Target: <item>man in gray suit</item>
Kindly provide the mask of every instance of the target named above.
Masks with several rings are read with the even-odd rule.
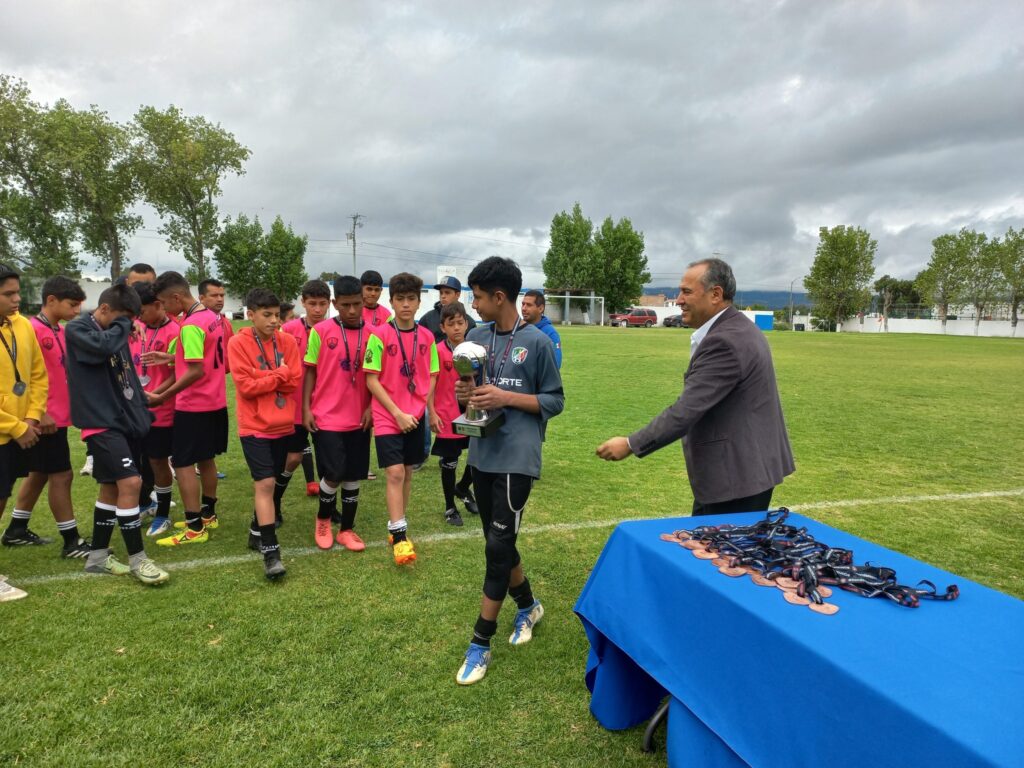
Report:
[[[731,304],[737,286],[730,266],[721,260],[712,258],[691,263],[681,281],[677,301],[685,324],[696,329],[691,338],[691,358],[684,376],[685,387],[679,399],[641,429],[628,437],[613,437],[597,448],[598,457],[617,462],[632,454],[640,458],[680,439],[694,496],[692,515],[768,510],[775,486],[795,469],[780,402],[770,350],[763,333]]]

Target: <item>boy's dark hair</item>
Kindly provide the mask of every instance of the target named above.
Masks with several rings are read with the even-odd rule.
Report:
[[[184,276],[177,272],[173,271],[167,271],[160,275],[153,284],[153,289],[157,295],[164,293],[171,290],[176,290],[190,293],[191,287],[189,283]]]
[[[325,281],[317,279],[308,280],[301,288],[301,299],[316,298],[330,299],[331,295],[330,288]]]
[[[280,308],[281,303],[278,297],[271,291],[265,288],[254,288],[248,292],[245,299],[245,303],[247,310],[253,310],[269,308]]]
[[[406,272],[402,272],[391,277],[389,281],[389,292],[392,297],[402,294],[414,293],[418,296],[420,295],[423,285],[422,279],[415,275]]]
[[[84,291],[78,283],[70,278],[61,275],[48,278],[44,283],[42,287],[41,294],[42,303],[45,304],[48,297],[53,295],[58,301],[69,300],[81,302],[86,299],[86,295]]]
[[[125,285],[112,285],[101,293],[98,300],[98,305],[106,304],[111,310],[121,312],[128,312],[132,317],[136,317],[140,314],[141,306],[139,295],[132,287]]]
[[[355,295],[361,293],[361,285],[366,283],[350,275],[337,277],[334,281],[334,293],[335,297]]]
[[[9,279],[14,278],[20,280],[20,274],[11,266],[4,263],[0,263],[0,283],[7,281]]]
[[[142,306],[151,305],[157,301],[157,296],[152,282],[143,282],[134,283],[132,287],[138,295]]]
[[[374,270],[366,270],[361,276],[360,281],[362,286],[370,286],[383,287],[383,279],[381,274]]]
[[[200,282],[198,286],[198,291],[201,296],[205,295],[211,285],[218,288],[223,288],[224,284],[218,280],[211,277]]]
[[[280,306],[280,310],[282,317],[288,313],[288,312],[292,312],[295,308],[294,304],[290,302],[282,302]]]
[[[515,262],[510,259],[497,256],[493,256],[485,259],[476,266],[470,274],[467,281],[471,287],[476,287],[492,296],[497,291],[502,291],[510,301],[515,301],[522,286],[522,274]]]
[[[156,277],[156,270],[149,264],[140,262],[130,266],[128,270],[129,273],[144,274],[152,274]]]
[[[530,297],[534,299],[535,303],[539,306],[546,306],[545,294],[541,291],[536,289],[532,289],[524,292],[524,297]]]
[[[454,317],[459,316],[463,317],[468,323],[469,317],[464,305],[461,302],[457,301],[441,307],[440,314],[440,321],[442,325],[448,320]]]

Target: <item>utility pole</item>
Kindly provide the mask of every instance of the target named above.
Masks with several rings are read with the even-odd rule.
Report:
[[[793,298],[793,286],[796,281],[801,278],[794,278],[791,282],[789,292],[789,318],[790,330],[793,330],[794,309]]]
[[[359,277],[356,266],[356,228],[364,226],[361,220],[366,218],[363,214],[355,213],[349,217],[352,221],[352,227],[351,231],[346,233],[346,239],[350,241],[352,245],[352,260],[353,258],[352,276]]]

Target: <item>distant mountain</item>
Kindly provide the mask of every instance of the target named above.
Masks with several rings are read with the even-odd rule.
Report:
[[[739,287],[734,304],[738,307],[743,308],[756,304],[766,306],[770,309],[784,309],[789,307],[790,293],[786,291],[744,290]],[[642,290],[644,295],[653,295],[664,294],[670,299],[674,299],[678,294],[678,286],[658,286],[654,287],[646,287]],[[793,292],[793,305],[811,304],[806,293]]]

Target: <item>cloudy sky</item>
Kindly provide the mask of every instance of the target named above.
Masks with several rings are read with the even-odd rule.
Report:
[[[655,284],[673,284],[687,261],[718,251],[734,264],[741,288],[785,289],[808,271],[820,226],[863,225],[878,240],[877,271],[910,278],[927,262],[934,236],[966,226],[996,234],[1024,224],[1024,5],[1012,2],[640,2],[452,3],[202,1],[194,2],[58,2],[8,3],[0,29],[0,71],[24,78],[40,102],[65,97],[76,106],[101,105],[117,120],[128,120],[140,105],[177,106],[221,124],[253,151],[245,176],[226,181],[220,213],[259,215],[267,224],[277,213],[311,239],[306,269],[351,271],[350,214],[363,213],[357,269],[376,268],[386,275],[407,268],[433,280],[438,263],[467,267],[493,252],[516,258],[531,285],[540,285],[551,216],[578,201],[591,219],[628,217],[644,234]],[[159,217],[146,210],[146,230],[132,241],[129,257],[172,269],[185,263],[158,236]]]

